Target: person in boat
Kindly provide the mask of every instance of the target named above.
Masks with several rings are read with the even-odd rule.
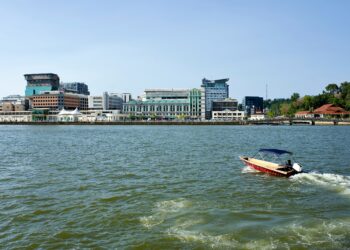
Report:
[[[292,164],[290,159],[289,158],[286,162],[286,166],[291,167],[292,167]]]

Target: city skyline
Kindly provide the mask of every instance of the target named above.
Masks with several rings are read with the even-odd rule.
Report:
[[[135,97],[141,94],[146,88],[194,88],[200,85],[202,78],[214,79],[229,78],[230,96],[239,100],[248,95],[265,97],[266,84],[268,84],[268,98],[288,97],[294,92],[313,95],[320,93],[328,83],[346,81],[350,70],[347,62],[350,52],[347,42],[350,36],[347,30],[350,18],[345,14],[350,4],[346,1],[327,2],[323,1],[290,1],[286,2],[270,1],[222,1],[218,2],[202,1],[184,1],[169,3],[158,1],[117,2],[111,1],[49,1],[15,1],[0,3],[0,26],[3,32],[0,41],[2,59],[0,65],[2,75],[0,96],[15,94],[24,94],[25,83],[24,74],[50,72],[58,74],[63,82],[86,82],[92,95],[99,95],[103,92],[129,92]]]

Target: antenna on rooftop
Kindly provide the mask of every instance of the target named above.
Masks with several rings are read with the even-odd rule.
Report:
[[[266,96],[265,94],[265,100],[268,100],[268,84],[266,84],[266,94],[265,92]]]

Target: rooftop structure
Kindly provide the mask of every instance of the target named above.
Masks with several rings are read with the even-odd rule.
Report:
[[[25,92],[25,96],[30,96],[38,94],[45,91],[51,91],[58,90],[59,88],[59,79],[58,75],[51,73],[42,73],[40,74],[26,74],[24,75],[25,79],[27,82],[27,84]]]
[[[130,93],[122,93],[122,95],[123,103],[124,103],[128,102],[132,100],[132,97]]]
[[[344,109],[340,107],[336,107],[335,105],[331,104],[326,104],[314,110],[314,114],[332,115],[341,115],[350,114],[350,112],[348,112]]]
[[[148,100],[151,99],[187,99],[190,91],[189,89],[147,89],[143,92],[145,92],[144,99]]]
[[[72,82],[70,83],[63,83],[61,84],[63,88],[66,92],[69,92],[79,94],[90,95],[90,93],[88,89],[88,85],[84,83],[80,82]]]

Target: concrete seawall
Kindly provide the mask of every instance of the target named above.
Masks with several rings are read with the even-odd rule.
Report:
[[[293,123],[277,121],[269,120],[271,121],[258,121],[260,122],[254,121],[129,121],[107,122],[100,122],[102,121],[96,122],[0,122],[0,125],[188,125],[201,126],[206,125],[204,126],[213,125],[277,125],[281,126],[292,125],[299,125],[308,126],[312,125],[321,126],[333,126],[335,125],[350,126],[350,121],[316,121],[308,123]]]

